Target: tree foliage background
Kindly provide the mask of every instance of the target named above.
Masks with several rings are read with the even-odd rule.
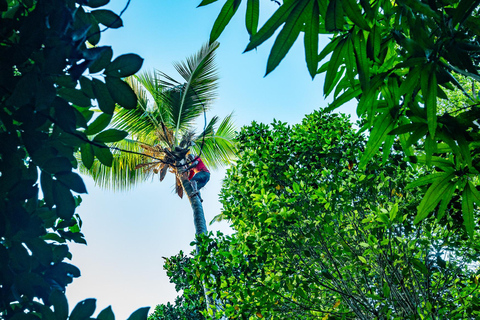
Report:
[[[166,268],[173,270],[180,268],[187,273],[180,277],[170,272],[171,280],[184,288],[182,305],[177,305],[178,310],[199,309],[208,319],[209,313],[202,308],[193,288],[203,281],[215,297],[223,301],[221,312],[230,318],[253,319],[257,318],[278,319],[477,319],[480,312],[478,284],[479,245],[470,240],[458,214],[445,215],[440,223],[432,216],[415,225],[413,212],[421,200],[421,186],[416,186],[417,176],[429,170],[425,165],[412,165],[405,162],[401,146],[397,143],[386,162],[379,155],[374,157],[364,169],[357,164],[366,146],[366,139],[354,130],[345,116],[319,111],[305,117],[303,123],[292,126],[279,122],[268,125],[255,123],[242,129],[239,135],[240,160],[228,172],[221,195],[224,219],[230,220],[235,231],[233,236],[210,235],[209,241],[203,240],[200,253],[189,265],[180,264],[177,256],[167,261]],[[157,311],[165,310],[165,306],[158,306]],[[184,285],[185,278],[192,290]]]
[[[101,8],[109,0],[30,0],[26,1],[0,0],[0,249],[0,318],[5,319],[91,319],[95,309],[95,299],[88,299],[79,303],[70,313],[65,293],[66,286],[80,275],[80,270],[68,262],[71,257],[67,242],[85,243],[81,228],[81,219],[74,211],[81,202],[80,194],[87,193],[81,177],[73,171],[78,166],[74,154],[80,151],[83,162],[92,165],[94,158],[107,165],[111,165],[112,154],[105,143],[122,140],[128,133],[117,130],[106,129],[116,104],[128,109],[136,106],[136,95],[122,79],[140,70],[143,59],[134,54],[126,54],[113,59],[112,47],[98,45],[103,30],[122,27],[122,20],[117,14]],[[131,319],[145,319],[149,308],[141,308],[132,314]],[[98,319],[114,319],[111,307],[98,314]],[[93,107],[101,108],[102,114],[97,118],[93,117]]]

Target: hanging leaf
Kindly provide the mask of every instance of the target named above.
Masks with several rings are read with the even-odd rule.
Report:
[[[137,105],[137,97],[135,93],[131,87],[124,81],[118,78],[113,77],[106,77],[105,82],[106,80],[106,85],[111,97],[112,97],[115,102],[126,109],[134,109]]]
[[[251,37],[250,41],[245,50],[247,52],[255,48],[261,44],[273,35],[276,30],[288,19],[290,13],[296,5],[296,1],[288,1],[279,7],[271,17],[267,21],[257,33]]]
[[[281,61],[286,55],[297,38],[303,29],[303,23],[306,19],[305,10],[310,1],[306,0],[302,0],[297,2],[297,5],[293,9],[287,19],[284,26],[276,38],[268,59],[266,74],[267,75],[276,68]]]
[[[109,125],[112,118],[112,115],[104,113],[103,113],[97,117],[91,124],[89,124],[87,129],[85,132],[86,135],[92,135],[96,134],[104,129]]]
[[[343,30],[345,21],[344,20],[344,14],[342,5],[340,0],[330,0],[327,8],[325,22],[325,26],[326,30],[330,32]]]
[[[447,196],[448,186],[455,183],[452,180],[456,173],[452,172],[445,172],[434,181],[425,194],[422,200],[417,209],[417,215],[414,220],[415,225],[416,224],[426,218],[430,212],[432,212],[437,205],[443,197]]]
[[[124,139],[128,134],[127,132],[116,129],[109,129],[100,133],[95,136],[94,141],[99,142],[107,143],[112,142],[116,142]]]
[[[394,121],[388,111],[387,111],[382,114],[376,117],[369,139],[367,143],[366,148],[360,160],[359,167],[364,168],[368,162],[378,150],[384,141],[388,134],[394,127]]]
[[[210,34],[210,38],[209,43],[211,44],[215,42],[221,34],[233,16],[236,12],[242,0],[227,0],[215,21]]]
[[[143,62],[143,58],[142,58],[136,54],[125,54],[118,57],[109,64],[105,69],[105,73],[107,76],[118,77],[126,77],[134,74],[139,71],[142,66]]]
[[[86,143],[81,146],[81,156],[82,164],[88,169],[90,169],[92,167],[94,160],[94,153],[92,145],[90,143]]]
[[[119,28],[123,26],[123,24],[122,20],[118,15],[113,12],[109,10],[103,9],[99,9],[91,12],[91,13],[99,23],[100,23],[107,27],[112,28]]]
[[[250,36],[256,34],[258,28],[259,16],[259,0],[247,0],[246,17],[246,28]]]
[[[319,10],[317,1],[311,1],[308,6],[305,14],[307,17],[305,24],[305,34],[304,38],[305,56],[308,70],[312,79],[316,76],[317,72],[318,62],[318,54],[319,32]]]
[[[475,226],[474,213],[473,214],[474,208],[474,196],[472,193],[471,185],[467,184],[463,191],[462,196],[462,211],[463,215],[464,223],[467,233],[472,240]]]
[[[95,155],[102,164],[108,167],[112,167],[113,156],[109,148],[105,145],[101,143],[96,143],[101,146],[93,146],[94,152]]]
[[[95,78],[93,80],[93,88],[95,95],[96,96],[99,108],[105,113],[111,115],[112,115],[115,108],[115,102],[110,95],[109,91],[106,86],[103,82]]]
[[[341,0],[341,4],[348,18],[358,27],[365,30],[370,31],[370,27],[367,22],[363,17],[361,10],[361,9],[358,4],[357,1],[345,0]]]

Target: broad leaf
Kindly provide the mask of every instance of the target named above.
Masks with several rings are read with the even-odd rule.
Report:
[[[97,9],[99,10],[93,10],[91,13],[99,23],[100,23],[107,27],[112,28],[119,28],[123,26],[123,24],[122,20],[118,15],[113,12],[109,10],[101,9]]]
[[[134,74],[139,71],[143,63],[143,58],[142,58],[136,54],[125,54],[118,57],[109,64],[105,69],[105,74],[109,76],[118,77],[126,77]]]
[[[236,12],[242,0],[227,0],[215,21],[211,31],[210,36],[209,43],[211,44],[216,41],[223,31],[228,23],[229,23],[231,19]]]
[[[121,140],[125,138],[128,134],[127,132],[116,129],[108,129],[98,134],[94,137],[94,141],[99,142],[107,143],[112,142],[116,142]]]

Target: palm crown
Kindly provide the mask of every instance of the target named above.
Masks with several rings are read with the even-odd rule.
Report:
[[[177,173],[179,156],[183,157],[188,149],[201,156],[207,166],[214,169],[221,165],[227,165],[235,156],[235,133],[231,114],[219,123],[219,119],[216,115],[207,124],[205,114],[216,95],[218,84],[218,73],[214,60],[218,42],[211,45],[204,45],[198,53],[173,65],[183,80],[179,81],[162,72],[156,71],[135,76],[126,79],[137,95],[138,107],[132,110],[119,109],[114,115],[111,126],[128,132],[130,137],[114,144],[116,148],[132,152],[113,151],[114,159],[111,168],[96,162],[88,172],[100,186],[117,190],[128,189],[156,174],[163,180],[167,171]],[[195,135],[195,121],[200,118],[205,122],[203,132]],[[179,175],[176,173],[176,192],[182,198],[183,192]]]

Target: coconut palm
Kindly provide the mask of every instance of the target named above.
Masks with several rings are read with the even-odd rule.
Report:
[[[207,167],[214,169],[221,165],[227,165],[235,156],[234,128],[231,114],[219,123],[219,118],[215,116],[207,124],[205,114],[216,95],[218,84],[218,75],[214,60],[218,44],[206,45],[196,54],[174,65],[182,80],[178,81],[163,72],[158,71],[148,72],[126,79],[137,95],[138,105],[134,110],[119,109],[113,116],[112,127],[129,132],[129,137],[115,144],[117,150],[113,150],[114,159],[111,167],[107,167],[96,161],[88,172],[99,186],[116,190],[125,190],[156,175],[163,181],[168,171],[173,173],[175,178],[175,192],[181,197],[186,194],[193,210],[196,234],[206,233],[207,229],[202,205],[199,196],[192,196],[192,188],[187,175],[182,169],[187,163],[185,159],[186,154],[190,152],[201,156]],[[205,123],[202,133],[194,134],[195,122],[198,118]],[[118,149],[130,151],[118,151]]]

